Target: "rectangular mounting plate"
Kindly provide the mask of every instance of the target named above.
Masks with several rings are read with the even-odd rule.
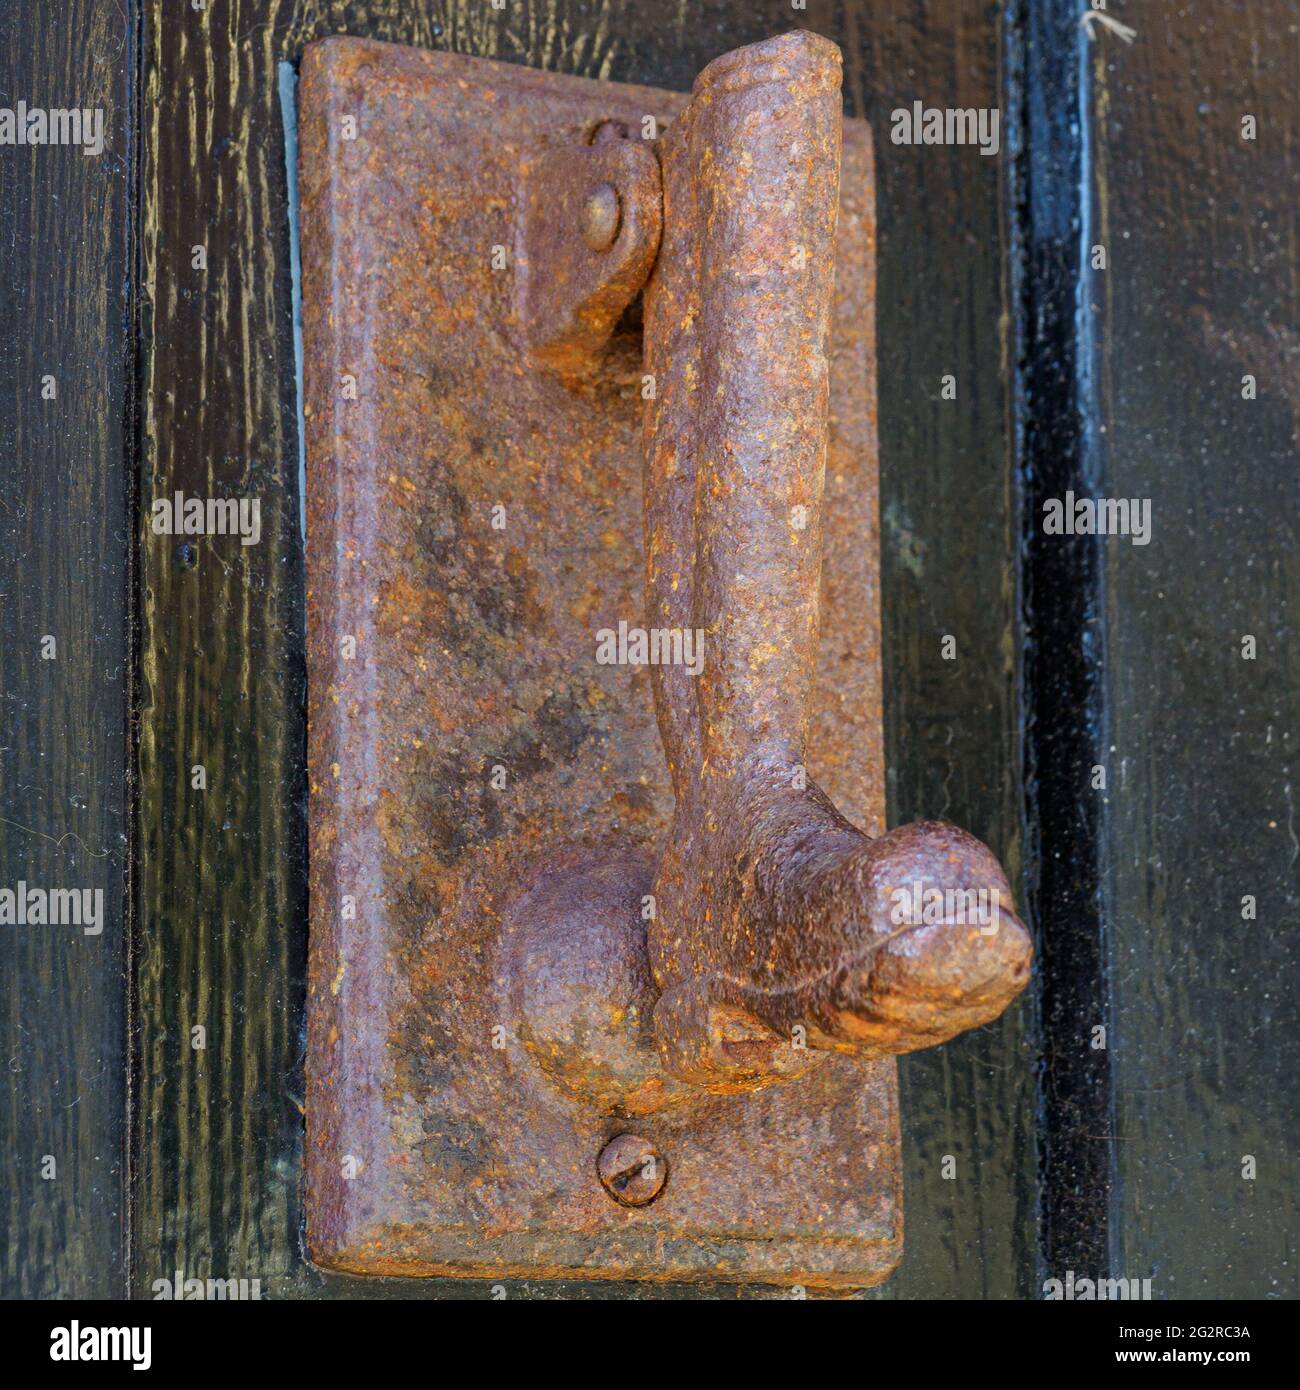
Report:
[[[374,1274],[681,1279],[855,1287],[881,1282],[901,1256],[902,1216],[896,1065],[836,1058],[801,1078],[746,1095],[709,1097],[635,1121],[668,1160],[671,1178],[655,1203],[634,1210],[613,1203],[596,1179],[597,1152],[629,1123],[560,1095],[517,1044],[502,1000],[497,949],[501,911],[532,862],[564,846],[656,846],[665,834],[673,805],[645,668],[596,663],[597,630],[642,621],[640,327],[626,314],[599,380],[577,392],[531,366],[519,346],[512,282],[519,170],[539,144],[583,142],[604,121],[668,124],[686,97],[345,37],[311,45],[303,57],[300,104],[306,422],[311,912],[306,1175],[309,1253],[323,1267]],[[842,810],[871,835],[884,830],[875,379],[875,219],[871,135],[863,122],[846,120],[832,337],[821,644],[809,772]]]

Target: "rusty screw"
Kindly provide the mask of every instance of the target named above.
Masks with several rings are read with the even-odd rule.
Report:
[[[608,183],[601,183],[588,192],[581,211],[581,228],[586,245],[593,251],[602,251],[609,248],[617,236],[621,219],[620,199],[616,189]]]
[[[623,1133],[606,1143],[598,1158],[598,1174],[605,1189],[615,1201],[625,1206],[638,1207],[652,1202],[662,1190],[667,1176],[667,1164],[650,1142],[638,1135]]]

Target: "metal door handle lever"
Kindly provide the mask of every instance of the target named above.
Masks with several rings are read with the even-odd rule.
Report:
[[[615,263],[603,279],[599,252],[574,235],[574,211],[598,184],[586,162],[550,165],[539,179],[533,226],[551,272],[545,305],[530,317],[546,359],[576,381],[598,361],[599,342],[639,285],[627,264],[654,265],[645,292],[645,366],[655,388],[645,416],[644,496],[647,629],[697,635],[704,657],[698,678],[682,663],[651,667],[656,712],[676,801],[671,831],[654,877],[646,947],[659,997],[652,1020],[662,1065],[672,1077],[717,1091],[748,1087],[803,1070],[808,1049],[882,1056],[930,1046],[995,1018],[1027,983],[1031,948],[1000,865],[983,843],[940,821],[909,825],[872,840],[846,821],[806,773],[810,699],[818,632],[827,415],[826,341],[833,283],[841,128],[839,49],[813,33],[795,33],[729,53],[703,70],[687,109],[658,143],[658,171],[623,154],[619,201],[635,211],[635,227],[609,251]],[[556,309],[566,293],[604,310],[585,337],[561,330],[584,316]],[[660,169],[663,230],[644,188]],[[608,147],[592,161],[614,167]]]

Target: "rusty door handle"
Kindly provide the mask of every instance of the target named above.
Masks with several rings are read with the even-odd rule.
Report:
[[[648,626],[701,633],[704,659],[697,680],[682,664],[651,667],[656,711],[677,800],[671,834],[656,875],[648,947],[661,996],[653,1017],[662,1061],[673,1075],[714,1089],[766,1078],[798,1062],[791,1040],[843,1052],[900,1053],[931,1045],[995,1018],[1026,983],[1031,948],[1001,868],[984,845],[951,825],[922,822],[871,840],[847,822],[806,774],[810,697],[818,629],[827,412],[826,339],[833,280],[841,124],[839,49],[817,36],[802,33],[730,53],[705,69],[688,110],[659,143],[664,185],[664,245],[644,305],[646,362],[657,388],[646,417],[644,490]],[[966,922],[935,920],[938,893],[947,918],[954,902],[982,905]]]
[[[841,148],[840,50],[822,37],[800,31],[725,54],[700,73],[690,103],[653,148],[616,140],[541,154],[525,181],[519,314],[534,361],[577,392],[590,387],[615,320],[644,283],[644,379],[653,383],[642,429],[646,629],[691,658],[651,664],[654,707],[676,802],[670,831],[653,873],[649,921],[600,949],[647,956],[657,1000],[644,997],[663,1074],[658,1083],[628,1054],[613,1092],[599,1060],[563,1040],[590,1034],[564,1004],[525,983],[520,996],[525,1036],[542,1064],[594,1101],[637,1113],[681,1100],[680,1082],[714,1091],[747,1090],[803,1072],[830,1051],[875,1058],[931,1046],[996,1018],[1027,983],[1032,949],[1001,866],[983,843],[949,823],[919,822],[871,839],[842,816],[807,773],[810,710],[821,606],[822,516],[828,422],[827,335],[834,281]],[[556,865],[554,897],[530,889],[512,911],[529,949],[521,977],[553,979],[577,968],[557,942],[591,939],[591,924],[611,912],[607,864],[592,873]]]
[[[364,1272],[729,1279],[854,1287],[880,1282],[902,1254],[900,1131],[893,1055],[938,1043],[995,1017],[1027,983],[1031,948],[1000,866],[982,843],[952,825],[927,821],[884,833],[874,420],[874,180],[869,129],[841,123],[839,49],[816,35],[793,32],[720,57],[703,70],[690,98],[345,38],[314,46],[303,59],[302,112],[312,896],[307,1162],[309,1244],[319,1263]],[[645,623],[650,682],[590,649],[620,614]],[[829,432],[837,501],[824,502]],[[808,764],[867,830],[837,811]]]

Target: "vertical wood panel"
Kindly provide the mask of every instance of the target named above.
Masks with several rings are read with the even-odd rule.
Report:
[[[148,1297],[153,1280],[173,1276],[259,1278],[283,1274],[296,1263],[299,1049],[305,916],[302,760],[302,591],[283,162],[274,73],[290,13],[275,3],[208,5],[207,9],[153,3],[145,8],[141,295],[145,306],[140,591],[142,613],[138,952],[136,978],[138,1102],[134,1135],[135,1292]],[[155,536],[146,524],[153,499],[176,494],[258,498],[263,531],[258,544],[244,547],[237,537]],[[195,765],[205,768],[206,790],[193,788]],[[204,1048],[192,1047],[194,1028],[205,1029]]]
[[[117,1297],[125,1291],[125,1217],[127,769],[129,487],[128,459],[130,108],[131,36],[126,8],[69,0],[54,13],[8,0],[0,5],[0,106],[102,110],[105,148],[95,157],[72,145],[0,146],[0,701],[0,886],[102,890],[102,931],[92,937],[72,926],[0,925],[0,1035],[5,1081],[0,1100],[5,1172],[0,1210],[0,1295],[7,1297]],[[54,399],[42,399],[45,377],[55,379]],[[53,659],[43,659],[43,642],[54,638]]]
[[[890,824],[936,816],[953,820],[987,841],[1018,885],[1026,871],[1021,798],[1016,558],[1017,522],[1010,416],[1009,248],[1004,199],[1009,137],[1002,68],[1002,17],[995,5],[918,3],[837,7],[833,34],[846,49],[846,88],[852,113],[866,115],[876,131],[880,238],[878,303],[886,738]],[[906,1249],[900,1272],[872,1297],[1023,1297],[1034,1285],[1036,1180],[1033,1000],[1027,997],[998,1022],[937,1049],[900,1059]],[[988,158],[972,147],[892,144],[890,114],[919,100],[929,107],[999,108],[1002,116],[1000,153]],[[956,377],[956,400],[942,399],[942,378]],[[943,1175],[946,1156],[955,1159],[955,1177]],[[956,642],[951,660],[943,654],[947,636]]]
[[[1087,58],[1094,241],[1108,247],[1109,269],[1086,277],[1088,315],[1096,321],[1091,367],[1104,494],[1151,500],[1152,538],[1146,547],[1108,540],[1104,664],[1111,717],[1108,804],[1112,861],[1108,904],[1113,1025],[1110,1049],[1116,1084],[1117,1273],[1152,1278],[1156,1297],[1296,1297],[1295,1010],[1300,987],[1295,752],[1298,675],[1292,611],[1300,579],[1296,493],[1300,416],[1300,297],[1297,281],[1298,166],[1295,8],[1283,0],[1193,0],[1161,20],[1132,5],[1122,17],[1139,31],[1131,46],[1100,42]],[[1257,378],[1257,399],[1242,399],[1244,375]],[[1244,115],[1257,118],[1256,139],[1241,138]],[[1242,636],[1256,638],[1255,659],[1242,659]],[[1257,919],[1243,920],[1243,897],[1255,898]],[[1254,1156],[1258,1177],[1243,1177],[1244,1156]]]

